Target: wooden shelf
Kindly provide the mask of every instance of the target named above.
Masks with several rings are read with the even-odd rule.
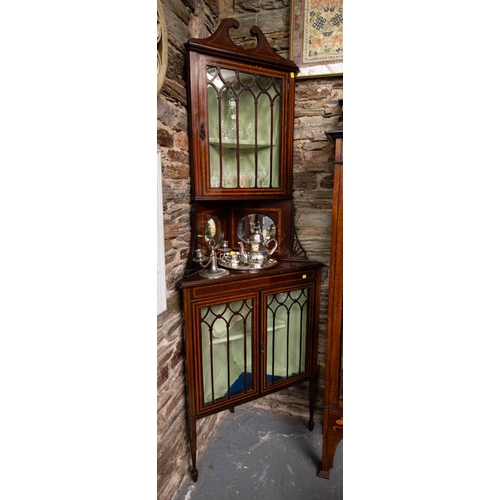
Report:
[[[275,146],[275,143],[271,143],[270,141],[258,141],[256,144],[255,141],[247,140],[242,140],[238,141],[229,139],[224,139],[222,142],[222,147],[225,149],[237,149],[238,145],[240,150],[260,148]],[[210,138],[209,142],[211,146],[219,147],[221,143],[217,139]]]

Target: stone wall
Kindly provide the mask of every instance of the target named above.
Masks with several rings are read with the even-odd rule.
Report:
[[[166,79],[157,101],[157,144],[161,151],[167,292],[167,310],[157,319],[158,351],[157,377],[158,387],[158,449],[157,454],[158,500],[170,500],[174,498],[180,486],[189,476],[190,457],[186,418],[183,325],[180,297],[176,284],[184,272],[191,234],[190,221],[190,172],[187,127],[187,101],[185,75],[185,54],[184,43],[191,37],[205,37],[214,32],[220,18],[234,17],[240,21],[236,43],[253,44],[255,39],[249,36],[249,28],[255,24],[261,28],[272,46],[282,57],[289,57],[289,1],[234,0],[234,12],[232,0],[163,0],[169,38],[169,61]],[[339,111],[338,99],[342,98],[342,77],[317,79],[297,79],[296,86],[295,139],[294,148],[294,198],[297,210],[296,225],[300,241],[310,259],[329,264],[333,152],[323,131],[334,128]],[[306,414],[308,405],[307,383],[263,398],[251,404],[299,415]],[[320,327],[320,375],[317,401],[319,406],[323,402],[325,337],[327,314],[327,289],[328,267],[323,270]],[[198,420],[198,456],[202,455],[211,434],[225,414],[225,412]]]

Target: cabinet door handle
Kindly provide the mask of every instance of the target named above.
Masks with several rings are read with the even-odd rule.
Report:
[[[206,136],[205,133],[205,129],[203,121],[200,126],[200,136],[201,140],[204,140]]]
[[[260,351],[263,355],[264,353],[264,341],[261,341],[260,344]]]

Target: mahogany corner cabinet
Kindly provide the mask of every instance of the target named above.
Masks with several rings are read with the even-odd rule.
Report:
[[[254,26],[249,32],[258,39],[254,47],[244,49],[234,43],[229,30],[239,28],[238,20],[224,18],[213,35],[205,39],[191,39],[186,43],[188,84],[188,108],[193,201],[191,246],[185,275],[179,283],[182,294],[185,336],[187,405],[193,481],[198,479],[196,460],[196,423],[198,419],[225,410],[233,411],[236,406],[300,383],[309,382],[309,429],[313,430],[316,390],[319,310],[322,263],[309,260],[296,235],[292,194],[292,164],[295,74],[299,71],[294,62],[280,57],[270,46],[259,28]]]

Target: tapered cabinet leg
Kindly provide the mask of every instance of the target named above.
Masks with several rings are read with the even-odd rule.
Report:
[[[191,470],[191,475],[193,482],[197,482],[198,476],[198,472],[196,468],[194,466]]]
[[[198,478],[198,471],[196,467],[196,459],[197,449],[196,438],[197,440],[196,431],[196,418],[190,415],[189,420],[190,445],[192,464],[191,475],[193,482],[196,482]]]
[[[330,470],[333,466],[335,452],[339,443],[343,437],[343,410],[325,409],[323,431],[322,460],[318,469],[317,476],[322,478],[329,479],[330,475]]]

